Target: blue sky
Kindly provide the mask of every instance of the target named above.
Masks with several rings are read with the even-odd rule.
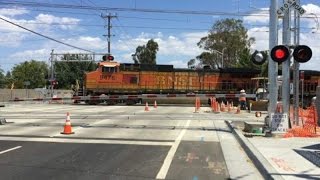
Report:
[[[252,49],[264,50],[268,49],[268,9],[270,0],[197,0],[113,0],[70,0],[66,1],[58,0],[24,0],[10,1],[0,0],[0,17],[7,19],[22,26],[64,42],[79,47],[101,53],[107,52],[107,39],[102,35],[106,34],[106,22],[100,15],[109,13],[116,14],[118,18],[112,19],[112,38],[111,51],[117,61],[124,62],[133,62],[131,56],[138,45],[142,45],[152,38],[159,43],[159,51],[157,55],[157,64],[172,64],[176,67],[186,67],[188,61],[202,52],[196,44],[208,31],[216,21],[225,18],[235,18],[243,20],[249,35],[257,40]],[[13,26],[0,20],[0,68],[9,71],[14,65],[27,60],[34,59],[48,62],[51,50],[54,49],[56,53],[82,52],[76,49],[62,45]],[[309,69],[318,70],[320,66],[320,52],[319,48],[320,32],[318,20],[320,16],[320,0],[301,0],[301,4],[307,11],[301,21],[301,44],[306,44],[310,46],[314,53],[313,57],[309,62],[302,65],[302,69]],[[22,6],[21,2],[43,3],[47,6],[68,5],[99,7],[120,8],[121,11],[108,11],[68,8],[53,8],[38,6]],[[154,10],[178,10],[184,12],[204,12],[204,15],[176,13],[150,13],[138,11],[131,11],[135,9]],[[16,5],[7,3],[16,1]],[[281,45],[281,32],[279,37]]]

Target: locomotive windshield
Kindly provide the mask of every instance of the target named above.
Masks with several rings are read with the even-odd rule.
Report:
[[[119,70],[118,69],[117,67],[107,67],[103,66],[102,68],[102,72],[105,73],[115,73]]]

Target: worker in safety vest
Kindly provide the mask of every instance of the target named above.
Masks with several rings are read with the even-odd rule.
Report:
[[[244,89],[243,88],[240,92],[239,98],[240,106],[241,110],[246,110],[246,94]]]

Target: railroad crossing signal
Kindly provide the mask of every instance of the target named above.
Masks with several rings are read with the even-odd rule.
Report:
[[[256,51],[252,54],[251,59],[251,60],[254,64],[259,65],[261,65],[265,62],[267,58],[267,54],[265,52],[261,51]]]
[[[281,63],[288,59],[289,55],[290,55],[290,51],[288,47],[283,45],[279,45],[277,46],[273,47],[270,53],[271,58],[276,62]]]
[[[103,61],[108,61],[106,60],[110,61],[113,61],[114,60],[114,56],[110,55],[105,55],[102,57]]]
[[[298,46],[294,49],[293,56],[296,61],[302,63],[304,63],[310,60],[312,56],[312,51],[308,46],[304,45],[299,45],[301,46]]]
[[[289,47],[283,45],[279,45],[272,48],[272,49],[270,53],[271,58],[276,62],[281,63],[287,60],[289,57],[291,53]],[[312,56],[312,51],[308,46],[304,45],[299,45],[294,47],[293,56],[296,61],[300,63],[304,63],[310,60]]]

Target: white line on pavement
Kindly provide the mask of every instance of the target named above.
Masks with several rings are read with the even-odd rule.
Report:
[[[16,147],[5,150],[0,152],[0,154],[4,154],[4,153],[18,149],[22,147],[23,146],[16,146]]]
[[[134,145],[138,145],[157,146],[172,146],[173,144],[173,142],[166,142],[146,141],[141,141],[121,140],[103,140],[87,139],[83,139],[55,138],[45,138],[25,137],[0,137],[0,140],[7,141],[22,141],[41,142],[47,142],[66,143],[83,143],[88,144],[92,143],[101,144],[115,144]]]
[[[171,147],[167,155],[161,168],[156,177],[156,179],[165,179],[166,176],[172,161],[176,151],[183,137],[186,132],[188,127],[189,127],[191,120],[188,120],[184,127],[184,129],[182,130],[172,146]]]

